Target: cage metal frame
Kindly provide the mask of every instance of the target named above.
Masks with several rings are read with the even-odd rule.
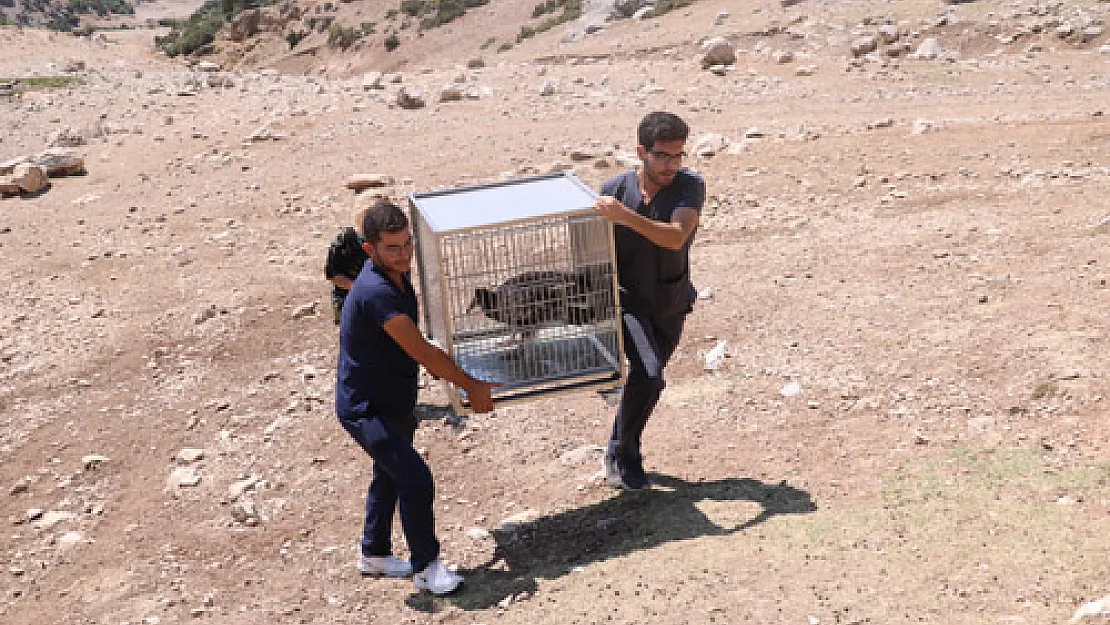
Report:
[[[588,207],[559,212],[545,218],[571,220],[577,217],[595,217],[603,222],[607,263],[610,269],[608,278],[612,304],[616,354],[610,353],[593,332],[583,334],[612,367],[613,371],[557,377],[540,382],[533,382],[525,388],[505,392],[493,391],[495,404],[504,405],[529,401],[540,398],[591,390],[602,392],[610,391],[623,385],[627,374],[625,361],[614,231],[613,225]],[[427,245],[441,245],[445,235],[432,235],[433,242],[424,241],[423,233],[428,226],[419,207],[420,200],[463,192],[475,192],[524,183],[564,178],[594,198],[595,192],[569,170],[555,173],[421,193],[412,193],[408,197],[418,263],[419,283],[426,300],[433,290],[429,271],[442,271],[442,249],[434,250],[436,267],[426,267]],[[456,339],[459,334],[452,315],[448,313],[449,291],[447,281],[437,275],[439,301],[442,305],[444,336],[435,336],[437,324],[430,306],[425,302],[423,313],[426,332],[461,367]],[[453,409],[460,414],[469,414],[472,409],[465,393],[447,381],[443,382]],[[546,217],[526,216],[496,222],[496,228],[502,229],[533,224]],[[490,229],[490,225],[452,229],[449,236],[463,236]]]

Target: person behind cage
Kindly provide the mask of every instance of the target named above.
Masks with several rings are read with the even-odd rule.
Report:
[[[331,284],[331,295],[334,323],[338,325],[345,300],[354,281],[359,274],[368,257],[362,246],[363,240],[356,228],[347,226],[341,231],[329,246],[325,268],[325,277]],[[365,209],[355,213],[355,224],[361,227],[361,219],[365,214]]]
[[[413,256],[413,237],[406,214],[393,203],[381,202],[368,209],[362,222],[363,248],[370,260],[352,285],[341,314],[335,398],[336,411],[341,425],[373,460],[372,478],[366,495],[366,513],[357,565],[362,574],[413,578],[414,587],[439,595],[453,592],[463,579],[444,565],[434,527],[434,487],[431,470],[412,444],[417,423],[415,413],[419,364],[435,377],[447,380],[465,391],[476,413],[492,411],[491,391],[496,385],[473,378],[458,367],[447,354],[429,343],[417,327],[418,303],[409,275]],[[407,562],[393,555],[391,541],[393,515],[399,506],[402,528],[411,556]]]
[[[691,312],[697,294],[689,276],[689,250],[695,235],[706,193],[704,179],[682,165],[689,128],[681,118],[669,112],[652,112],[643,117],[638,127],[636,151],[644,166],[610,178],[602,186],[594,209],[616,225],[614,231],[619,281],[622,329],[629,370],[604,458],[606,480],[611,484],[631,491],[651,487],[643,465],[641,445],[642,434],[665,386],[664,369],[679,342],[687,314]]]

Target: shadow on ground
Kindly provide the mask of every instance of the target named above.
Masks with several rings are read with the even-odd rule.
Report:
[[[706,482],[688,482],[677,478],[655,475],[653,490],[627,492],[590,506],[568,510],[512,528],[498,529],[491,532],[498,545],[488,563],[462,572],[467,581],[457,594],[446,598],[435,598],[425,594],[413,594],[405,601],[411,608],[427,612],[439,611],[447,604],[466,610],[489,609],[508,596],[536,592],[538,579],[554,579],[570,573],[577,567],[651,548],[673,541],[709,536],[722,536],[742,531],[782,514],[810,513],[817,508],[807,492],[782,483],[770,484],[747,478],[730,478]],[[747,501],[759,504],[763,508],[758,514],[734,526],[726,527],[714,523],[695,505],[702,501]]]

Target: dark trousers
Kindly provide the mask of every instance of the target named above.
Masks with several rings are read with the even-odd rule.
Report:
[[[665,386],[664,369],[679,343],[685,320],[685,314],[680,314],[661,319],[656,319],[646,315],[626,311],[621,314],[625,353],[629,362],[629,370],[614,423],[608,452],[623,459],[640,461],[642,434]]]
[[[368,556],[384,556],[392,553],[391,536],[394,513],[399,503],[402,528],[411,554],[411,562],[414,571],[420,571],[439,556],[440,545],[435,535],[433,506],[434,486],[431,470],[412,445],[416,424],[414,415],[400,420],[370,416],[355,420],[340,420],[344,428],[374,460],[372,479],[366,496],[366,514],[361,545],[362,553]]]

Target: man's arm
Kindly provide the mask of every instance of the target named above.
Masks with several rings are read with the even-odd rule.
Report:
[[[473,378],[456,365],[447,354],[427,341],[411,318],[402,313],[394,316],[385,323],[383,328],[406,353],[423,366],[433,376],[444,379],[465,390],[475,412],[480,413],[492,412],[493,408],[491,392],[498,385]]]
[[[595,209],[603,216],[616,224],[626,226],[660,247],[671,250],[680,250],[694,233],[699,223],[699,212],[691,208],[684,207],[675,209],[670,222],[659,222],[646,217],[629,208],[612,196],[598,196]]]

